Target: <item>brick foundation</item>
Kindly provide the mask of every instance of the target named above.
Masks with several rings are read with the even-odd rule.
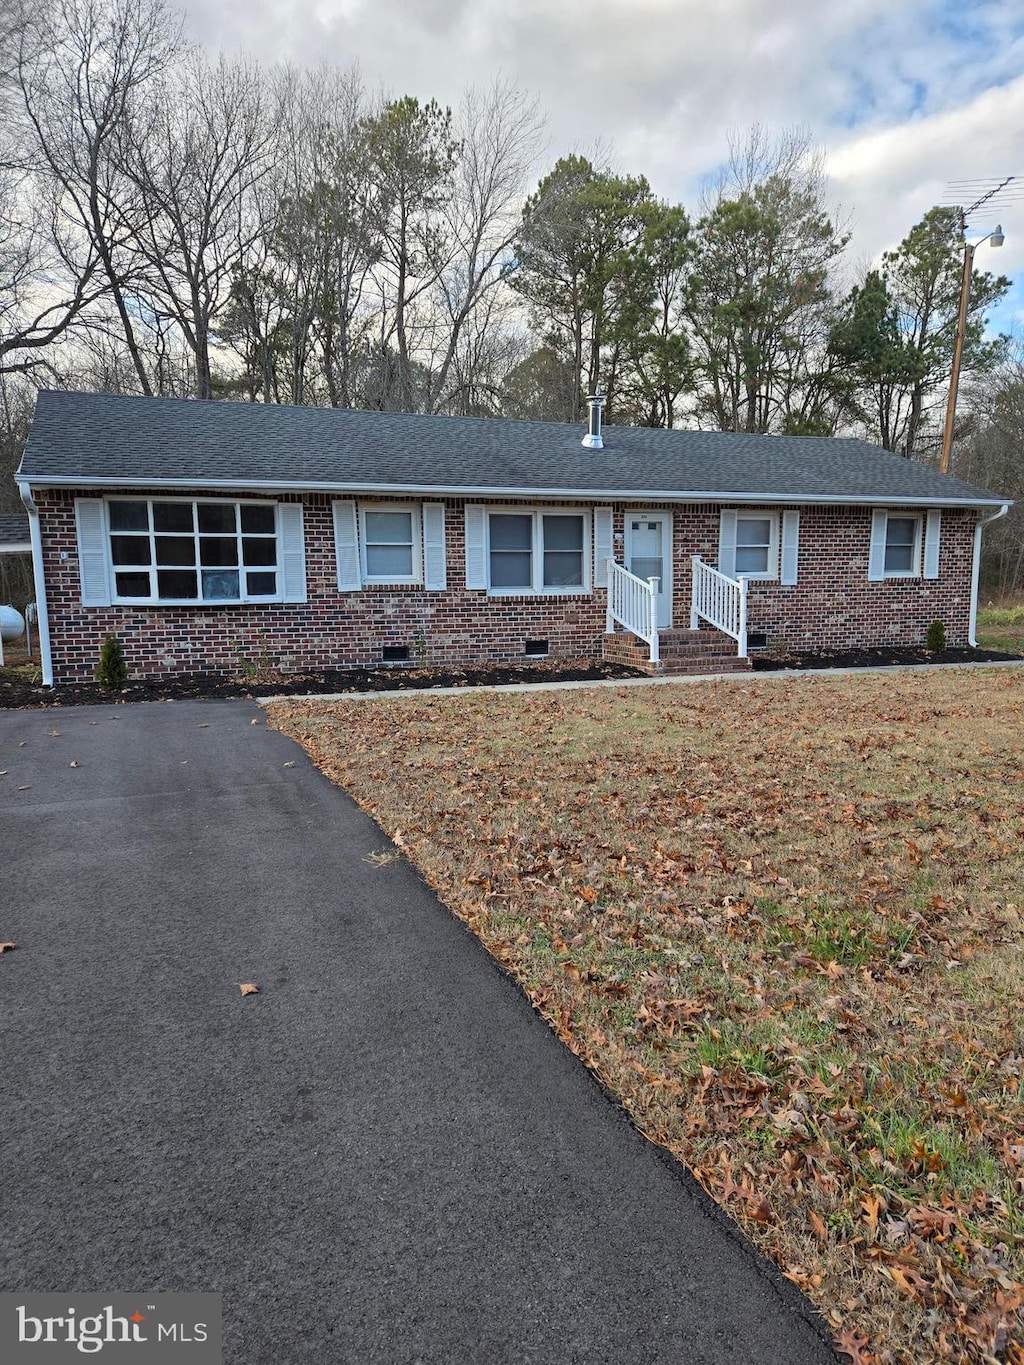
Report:
[[[123,642],[131,676],[140,678],[187,672],[238,673],[246,663],[289,670],[379,665],[384,646],[407,646],[413,663],[442,666],[524,663],[526,640],[547,640],[551,659],[599,658],[605,626],[605,590],[572,596],[495,598],[465,588],[463,499],[446,500],[448,590],[430,593],[419,587],[372,587],[349,593],[337,591],[331,497],[322,493],[278,498],[305,503],[307,603],[196,607],[81,607],[74,511],[75,490],[38,490],[55,682],[92,678],[105,635],[117,631]],[[945,510],[942,518],[940,578],[869,582],[867,576],[871,513],[869,508],[804,508],[801,512],[798,585],[750,584],[748,629],[798,649],[922,644],[929,622],[942,618],[950,646],[967,644],[975,513]],[[686,505],[674,507],[673,626],[689,626],[690,554],[718,563],[719,507]],[[615,532],[622,536],[624,506],[616,507]],[[263,497],[264,493],[240,490],[231,497]],[[671,504],[644,504],[642,510],[661,510]]]

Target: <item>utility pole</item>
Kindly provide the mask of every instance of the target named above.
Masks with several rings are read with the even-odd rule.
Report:
[[[974,244],[966,241],[967,216],[997,195],[1003,193],[1018,178],[1010,175],[997,184],[988,188],[966,210],[960,208],[960,234],[964,244],[964,260],[948,397],[940,459],[940,472],[948,473],[949,469],[959,381],[966,330],[975,250],[985,241],[991,240],[993,247],[1001,246],[1004,240],[1001,225]],[[974,186],[980,189],[979,182],[957,182],[959,187]]]
[[[955,338],[940,461],[940,473],[949,473],[953,431],[958,393],[958,388],[967,318],[975,246],[965,240],[965,214],[961,209],[960,218],[961,237],[964,242],[964,258],[957,324]]]

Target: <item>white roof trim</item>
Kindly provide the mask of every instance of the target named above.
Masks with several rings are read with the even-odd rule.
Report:
[[[472,499],[501,497],[527,500],[548,499],[605,502],[741,503],[751,505],[815,505],[947,507],[1000,507],[1008,500],[1001,498],[926,497],[883,493],[848,495],[792,493],[774,494],[727,490],[601,489],[478,486],[381,482],[332,482],[243,479],[87,477],[29,476],[26,482],[32,487],[162,489],[229,491],[263,490],[275,492],[445,496]]]

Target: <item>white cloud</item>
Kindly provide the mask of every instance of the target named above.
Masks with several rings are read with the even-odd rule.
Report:
[[[801,125],[826,147],[834,195],[851,217],[854,255],[859,262],[894,244],[942,194],[948,180],[1024,172],[1024,24],[1019,0],[842,0],[772,0],[596,0],[193,0],[188,12],[192,32],[210,50],[245,51],[265,61],[358,63],[368,84],[455,104],[465,87],[503,76],[533,93],[549,116],[551,158],[571,149],[610,148],[620,169],[646,174],[657,194],[696,207],[700,183],[727,156],[729,137],[757,122],[776,129]],[[1008,244],[998,259],[1004,272],[1024,266],[1024,205],[1004,213]]]
[[[836,143],[828,156],[828,169],[836,197],[854,207],[854,231],[858,252],[872,257],[897,243],[930,205],[957,200],[946,188],[950,181],[986,178],[996,183],[1015,170],[1021,173],[1020,190],[1024,194],[1024,76],[1005,85],[986,90],[959,108]],[[1024,203],[996,199],[970,216],[969,236],[984,235],[1001,222],[1007,236],[1003,248],[978,254],[977,267],[1016,277],[1024,276]]]

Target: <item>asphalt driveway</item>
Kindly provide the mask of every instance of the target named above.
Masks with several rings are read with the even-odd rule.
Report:
[[[20,945],[0,958],[0,1288],[23,1291],[222,1291],[229,1365],[523,1364],[834,1362],[798,1292],[762,1263],[688,1180],[643,1140],[407,863],[366,861],[388,845],[379,830],[249,703],[170,703],[0,713],[0,938]],[[261,993],[243,999],[238,984],[258,981]]]

